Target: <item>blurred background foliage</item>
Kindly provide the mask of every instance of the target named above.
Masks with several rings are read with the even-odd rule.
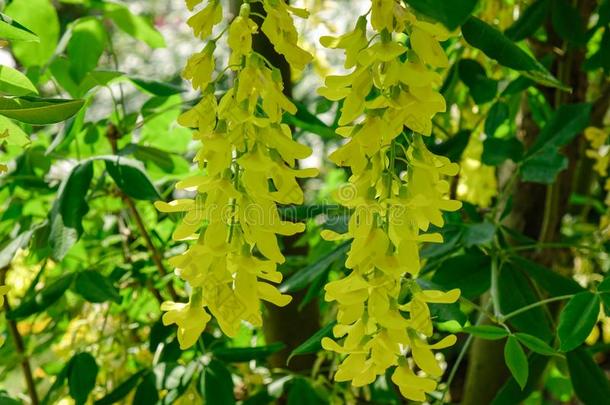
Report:
[[[327,73],[341,71],[341,53],[324,50],[317,41],[320,35],[344,33],[369,6],[367,1],[295,0],[312,12],[309,20],[299,22],[303,47],[315,54],[315,62],[300,75],[292,74],[292,96],[300,111],[285,118],[301,141],[312,146],[315,154],[300,165],[320,168],[321,176],[304,182],[306,206],[283,208],[283,215],[308,222],[306,234],[284,241],[283,290],[296,297],[288,308],[266,307],[263,331],[244,325],[238,338],[228,339],[212,324],[194,348],[181,352],[173,328],[161,325],[160,302],[185,296],[185,286],[174,277],[165,259],[185,250],[185,245],[171,240],[177,219],[155,211],[152,202],[179,197],[172,185],[195,169],[191,163],[196,149],[189,130],[176,125],[176,117],[199,98],[179,76],[188,56],[201,47],[185,24],[187,9],[181,0],[104,1],[100,0],[15,0],[2,2],[0,67],[0,161],[7,172],[0,176],[0,285],[10,285],[0,323],[0,403],[268,404],[404,403],[388,378],[379,378],[373,385],[358,389],[330,380],[338,359],[320,349],[319,339],[330,334],[335,308],[322,299],[323,284],[343,274],[347,245],[321,240],[320,229],[345,229],[348,213],[334,204],[331,194],[350,175],[324,158],[342,142],[335,133],[338,105],[319,97],[315,91]],[[433,403],[500,404],[607,403],[610,339],[610,283],[604,280],[610,268],[607,166],[610,92],[610,2],[590,0],[458,0],[448,13],[440,1],[406,1],[425,15],[462,29],[462,35],[443,43],[451,62],[441,90],[448,103],[447,112],[435,118],[433,135],[427,139],[431,150],[461,163],[462,170],[451,191],[465,206],[459,213],[447,214],[443,244],[422,246],[425,263],[419,283],[443,290],[461,288],[463,297],[459,303],[433,309],[438,334],[459,333],[459,343],[441,353],[447,370]]]

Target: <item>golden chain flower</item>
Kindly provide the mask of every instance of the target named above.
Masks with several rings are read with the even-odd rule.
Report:
[[[202,91],[202,100],[178,119],[181,125],[195,129],[194,138],[203,144],[195,158],[202,173],[179,182],[175,188],[197,192],[195,199],[180,199],[169,203],[157,202],[155,207],[164,212],[185,212],[184,217],[172,236],[176,240],[195,240],[185,253],[170,260],[177,274],[193,288],[188,304],[168,302],[162,304],[164,324],[178,324],[178,339],[183,349],[195,343],[211,318],[208,311],[216,318],[223,332],[230,337],[236,336],[243,320],[260,327],[262,320],[260,305],[262,299],[284,307],[292,298],[281,294],[273,284],[282,281],[282,275],[275,268],[285,260],[278,246],[277,235],[291,235],[304,231],[304,224],[282,221],[276,204],[302,204],[304,197],[296,178],[313,177],[318,173],[315,169],[297,170],[295,161],[311,155],[310,148],[293,141],[290,127],[280,122],[284,112],[296,113],[296,106],[284,95],[280,72],[263,57],[252,50],[252,36],[260,29],[250,17],[250,6],[246,1],[228,28],[228,44],[232,51],[228,67],[235,72],[234,86],[218,100],[214,94],[215,84],[214,80],[216,39],[208,42],[204,49],[190,58],[184,71],[184,77],[192,82],[193,87]],[[308,63],[311,57],[296,44],[297,38],[291,15],[306,16],[304,10],[289,7],[284,0],[264,0],[263,5],[267,14],[261,28],[277,50],[298,70]],[[222,16],[220,0],[211,0],[188,21],[197,36],[207,38]],[[187,5],[191,10],[203,1],[189,0]]]
[[[323,37],[320,42],[327,47],[343,49],[346,55],[345,67],[355,69],[347,75],[327,77],[319,93],[332,100],[343,100],[338,132],[349,141],[331,154],[330,159],[338,165],[349,167],[352,174],[347,185],[336,194],[340,203],[354,210],[346,234],[322,231],[326,240],[352,239],[345,266],[352,270],[347,277],[330,283],[325,287],[326,300],[338,302],[337,324],[333,330],[335,339],[323,338],[322,345],[325,349],[346,355],[335,376],[336,381],[351,381],[355,387],[372,383],[390,368],[395,367],[392,378],[406,398],[423,402],[436,387],[435,379],[443,373],[432,351],[453,345],[457,338],[451,335],[433,344],[427,341],[434,335],[429,303],[454,303],[459,297],[459,289],[446,292],[422,289],[415,280],[420,268],[419,246],[420,242],[442,242],[441,234],[429,232],[429,226],[443,227],[442,211],[456,211],[462,203],[447,198],[450,186],[444,177],[456,175],[460,167],[444,157],[435,155],[426,148],[422,137],[431,133],[431,119],[436,113],[445,111],[445,99],[433,88],[441,81],[434,69],[448,67],[448,60],[438,41],[449,39],[450,33],[439,24],[419,20],[397,0],[373,0],[369,19],[376,35],[366,38],[367,15],[360,17],[353,31],[338,38]],[[398,162],[407,168],[397,176]],[[407,33],[410,45],[406,46],[403,33]],[[426,374],[416,373],[416,367]]]

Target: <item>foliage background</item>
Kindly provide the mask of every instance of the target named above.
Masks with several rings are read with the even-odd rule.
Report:
[[[2,10],[38,35],[40,43],[13,41],[1,51],[1,63],[25,73],[40,97],[84,100],[84,106],[71,100],[56,110],[37,104],[33,115],[17,116],[0,102],[0,126],[11,133],[0,154],[9,171],[0,178],[0,282],[11,286],[0,328],[0,403],[238,403],[402,403],[390,380],[383,378],[361,391],[330,380],[337,359],[319,349],[319,339],[329,333],[334,308],[322,299],[322,284],[343,274],[346,246],[320,240],[319,229],[345,227],[346,213],[333,204],[331,194],[348,176],[324,159],[340,143],[333,131],[337,108],[314,93],[326,73],[340,70],[341,53],[325,51],[316,40],[325,33],[344,33],[367,7],[366,2],[302,0],[313,16],[301,26],[305,47],[316,53],[317,63],[296,78],[293,94],[300,112],[285,120],[295,126],[300,140],[314,147],[314,156],[301,165],[321,167],[321,176],[306,183],[306,208],[286,208],[285,214],[308,221],[308,232],[297,240],[285,240],[284,291],[293,293],[297,301],[287,309],[267,308],[265,330],[244,327],[239,337],[229,341],[211,327],[195,348],[181,352],[173,328],[160,324],[160,301],[184,295],[185,287],[174,280],[165,259],[185,249],[170,239],[177,219],[157,212],[151,202],[170,199],[174,183],[194,170],[190,164],[195,150],[190,131],[175,124],[178,114],[198,98],[179,77],[186,58],[201,46],[184,23],[188,15],[181,0],[116,2],[88,1],[12,0]],[[443,289],[462,288],[461,303],[434,310],[439,336],[459,332],[459,343],[442,354],[447,370],[435,400],[479,404],[605,403],[610,396],[607,377],[610,324],[604,313],[609,301],[608,212],[604,175],[594,164],[608,158],[607,139],[596,149],[583,134],[588,126],[608,134],[607,112],[610,101],[610,2],[588,0],[462,1],[455,8],[472,13],[497,31],[462,28],[463,36],[444,44],[451,61],[442,89],[449,111],[437,117],[430,149],[462,163],[462,172],[452,191],[466,203],[462,212],[448,215],[443,244],[422,247],[426,262],[420,282]],[[5,86],[2,99],[34,95],[34,91]],[[501,30],[509,42],[487,41]],[[438,10],[438,1],[410,1]],[[512,46],[536,55],[524,60]]]

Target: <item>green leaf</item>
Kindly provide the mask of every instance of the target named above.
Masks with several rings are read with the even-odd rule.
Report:
[[[22,402],[17,400],[10,397],[6,394],[2,392],[0,392],[0,405],[20,405],[24,404]]]
[[[480,63],[473,59],[463,59],[459,61],[458,68],[458,74],[460,78],[469,89],[471,97],[472,97],[476,104],[484,104],[494,99],[498,90],[498,81],[488,77],[483,66]]]
[[[321,398],[306,378],[300,377],[295,377],[290,383],[290,387],[288,392],[287,405],[314,405],[318,404],[320,405],[329,403],[328,401]]]
[[[76,99],[77,100],[59,99],[43,99],[26,97],[22,98],[12,98],[0,97],[0,114],[13,119],[26,123],[34,125],[45,125],[64,121],[77,113],[84,104],[84,100]]]
[[[479,338],[487,340],[499,340],[508,337],[509,333],[506,329],[491,325],[481,325],[477,326],[472,326],[463,328],[461,332],[468,333]]]
[[[115,71],[97,70],[88,73],[81,82],[77,89],[76,96],[78,97],[82,97],[88,93],[92,89],[96,87],[106,86],[116,79],[122,78],[123,73]]]
[[[15,41],[36,42],[40,41],[37,35],[33,32],[12,18],[7,15],[0,13],[0,39],[1,39],[13,42]]]
[[[85,352],[74,355],[70,361],[68,376],[68,383],[70,396],[74,399],[77,405],[85,404],[86,401],[89,395],[95,386],[96,379],[99,369],[95,360],[91,354]]]
[[[531,56],[505,36],[502,33],[476,17],[470,17],[462,27],[462,32],[467,42],[472,46],[481,50],[489,57],[495,60],[502,65],[513,69],[519,71],[524,75],[541,84],[562,89],[569,89],[556,79],[539,63]]]
[[[534,352],[544,355],[548,356],[555,355],[556,351],[544,341],[534,336],[528,334],[522,333],[515,333],[514,336],[525,346]]]
[[[562,276],[556,272],[538,264],[532,261],[519,256],[514,256],[510,259],[514,266],[523,270],[542,288],[548,292],[551,297],[554,297],[563,295],[574,294],[585,291],[580,285],[571,278]]]
[[[588,58],[584,65],[584,69],[588,71],[603,68],[606,75],[610,74],[610,52],[606,51],[610,48],[610,29],[605,29],[603,34],[597,51]]]
[[[583,343],[590,333],[597,321],[600,309],[600,300],[599,295],[586,291],[575,295],[566,305],[561,312],[557,331],[560,342],[560,350],[564,352],[571,351]]]
[[[281,341],[264,346],[254,347],[232,348],[222,347],[224,348],[216,348],[212,350],[213,356],[225,362],[246,362],[254,360],[263,360],[272,354],[281,350],[286,346]]]
[[[7,319],[19,320],[24,319],[31,315],[44,311],[62,297],[65,292],[70,286],[74,278],[74,274],[70,273],[59,278],[43,288],[43,289],[37,292],[33,296],[27,297],[21,302],[19,306],[6,314]]]
[[[554,30],[558,35],[566,41],[574,45],[583,45],[586,41],[585,30],[580,11],[567,0],[551,0],[551,19]]]
[[[100,157],[99,159],[104,160],[106,165],[106,169],[117,185],[126,195],[138,200],[146,200],[155,201],[161,198],[155,186],[147,175],[143,166],[140,162],[119,156],[114,157]]]
[[[449,1],[445,0],[404,0],[418,12],[431,18],[432,20],[440,22],[452,31],[464,23],[473,11],[477,3],[477,0],[453,0]]]
[[[498,101],[491,107],[485,120],[485,133],[488,138],[494,137],[497,130],[502,124],[508,120],[509,116],[509,107],[506,103],[502,101]]]
[[[66,52],[70,59],[70,75],[76,83],[81,83],[87,74],[96,68],[99,60],[106,46],[107,36],[106,30],[101,21],[94,17],[85,17],[74,22],[72,28],[72,34],[66,48]]]
[[[111,300],[117,303],[121,303],[121,297],[118,290],[109,279],[103,276],[96,271],[92,270],[85,270],[77,274],[74,287],[74,291],[90,302],[99,303],[105,302]]]
[[[524,389],[521,388],[514,377],[509,378],[506,382],[500,389],[490,405],[514,405],[527,399],[533,391],[538,390],[540,387],[539,383],[541,378],[545,373],[545,371],[549,362],[549,357],[538,355],[534,353],[529,356],[528,367],[529,372],[528,381]]]
[[[486,138],[483,143],[482,163],[492,166],[497,166],[509,159],[515,162],[519,162],[522,158],[524,150],[523,145],[518,139],[514,137],[508,138]]]
[[[60,26],[56,10],[50,0],[14,0],[5,8],[5,13],[9,16],[17,20],[30,31],[35,33],[40,41],[36,42],[19,42],[12,44],[12,50],[15,56],[21,63],[24,67],[38,66],[42,66],[47,63],[54,53],[59,40],[60,30]]]
[[[38,90],[26,76],[17,70],[7,66],[0,66],[0,93],[4,95],[17,96],[24,96],[30,94],[38,94]]]
[[[179,86],[168,83],[142,78],[133,77],[129,77],[129,80],[135,84],[139,88],[153,95],[160,97],[168,97],[172,95],[179,94],[185,91],[185,89]]]
[[[500,309],[503,314],[507,314],[531,304],[538,302],[540,299],[527,278],[522,271],[514,266],[510,263],[505,263],[501,269],[498,282],[499,290]],[[542,307],[534,307],[534,308],[510,318],[509,323],[518,330],[535,336],[543,340],[548,341],[552,338],[553,334],[551,330],[551,326],[546,314]]]
[[[156,404],[159,399],[159,394],[157,390],[155,374],[150,371],[144,375],[140,383],[137,388],[134,396],[132,402],[133,405],[148,404]]]
[[[329,268],[332,264],[341,259],[342,259],[350,247],[350,242],[346,242],[339,245],[332,251],[315,262],[298,271],[280,285],[279,290],[283,293],[289,293],[301,290],[306,287],[321,274]]]
[[[610,387],[607,376],[605,374],[594,361],[590,354],[585,350],[580,348],[573,351],[566,353],[567,363],[570,374],[571,381],[575,392],[579,399],[586,405],[598,405],[607,402],[610,397]]]
[[[476,250],[475,251],[452,257],[443,261],[432,277],[432,281],[440,286],[445,290],[450,290],[456,288],[461,289],[461,295],[468,299],[475,299],[490,288],[490,258]]]
[[[289,363],[291,359],[295,356],[309,354],[317,352],[321,349],[321,342],[322,338],[331,336],[332,332],[332,328],[336,325],[336,321],[333,321],[328,324],[322,328],[292,351],[289,356],[287,362]]]
[[[528,379],[528,375],[529,371],[527,357],[517,338],[513,336],[509,336],[504,347],[504,354],[505,362],[511,373],[523,391]]]
[[[549,6],[550,0],[537,0],[527,7],[520,16],[518,20],[513,23],[509,28],[505,30],[505,35],[510,39],[514,41],[519,41],[533,35],[536,31],[542,25],[549,10]]]
[[[315,115],[309,112],[306,105],[295,100],[292,100],[297,108],[297,112],[294,116],[286,112],[283,116],[282,122],[300,129],[307,132],[318,135],[323,139],[334,139],[336,136],[334,128],[327,125]]]
[[[9,266],[18,250],[26,246],[31,238],[34,230],[28,230],[21,233],[15,237],[5,242],[0,248],[0,269],[5,268]]]
[[[484,221],[486,222],[480,222],[467,224],[464,228],[462,240],[465,246],[468,247],[483,245],[491,243],[496,232],[496,228],[494,224]]]
[[[105,16],[111,20],[123,31],[134,38],[142,41],[152,48],[162,48],[166,46],[164,38],[153,26],[149,20],[139,15],[135,15],[125,6],[114,3],[104,3]]]
[[[201,381],[201,392],[203,393],[207,403],[212,404],[226,404],[228,405],[235,404],[234,390],[234,386],[231,374],[225,365],[225,364],[217,360],[213,359],[205,366]]]
[[[429,147],[431,152],[442,155],[448,158],[452,161],[460,161],[465,150],[470,140],[472,134],[471,130],[461,130],[445,141],[437,144],[433,142]]]
[[[85,199],[93,176],[93,165],[92,161],[86,161],[74,167],[70,174],[60,186],[57,196],[50,214],[50,222],[51,226],[49,243],[52,250],[52,257],[59,261],[63,258],[68,251],[78,240],[83,232],[82,219],[88,211],[89,207]]]
[[[521,171],[524,180],[549,184],[553,182],[557,174],[567,166],[567,159],[559,153],[559,149],[567,144],[587,127],[591,111],[591,104],[587,103],[566,104],[559,107],[553,114],[536,139],[534,143],[527,152],[523,160]]]
[[[118,402],[124,398],[134,389],[141,379],[144,370],[140,370],[126,380],[105,396],[98,400],[93,404],[98,405],[108,405],[113,404]]]

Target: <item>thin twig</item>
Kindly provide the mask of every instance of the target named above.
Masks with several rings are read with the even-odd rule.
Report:
[[[11,319],[7,319],[7,323],[12,337],[14,341],[15,349],[21,360],[21,365],[31,403],[33,405],[37,405],[40,403],[35,384],[29,359],[25,351],[25,346],[23,338],[19,331],[16,321]],[[0,284],[4,284],[8,267],[4,267],[0,272]],[[4,296],[4,309],[7,314],[11,309],[8,296]]]

